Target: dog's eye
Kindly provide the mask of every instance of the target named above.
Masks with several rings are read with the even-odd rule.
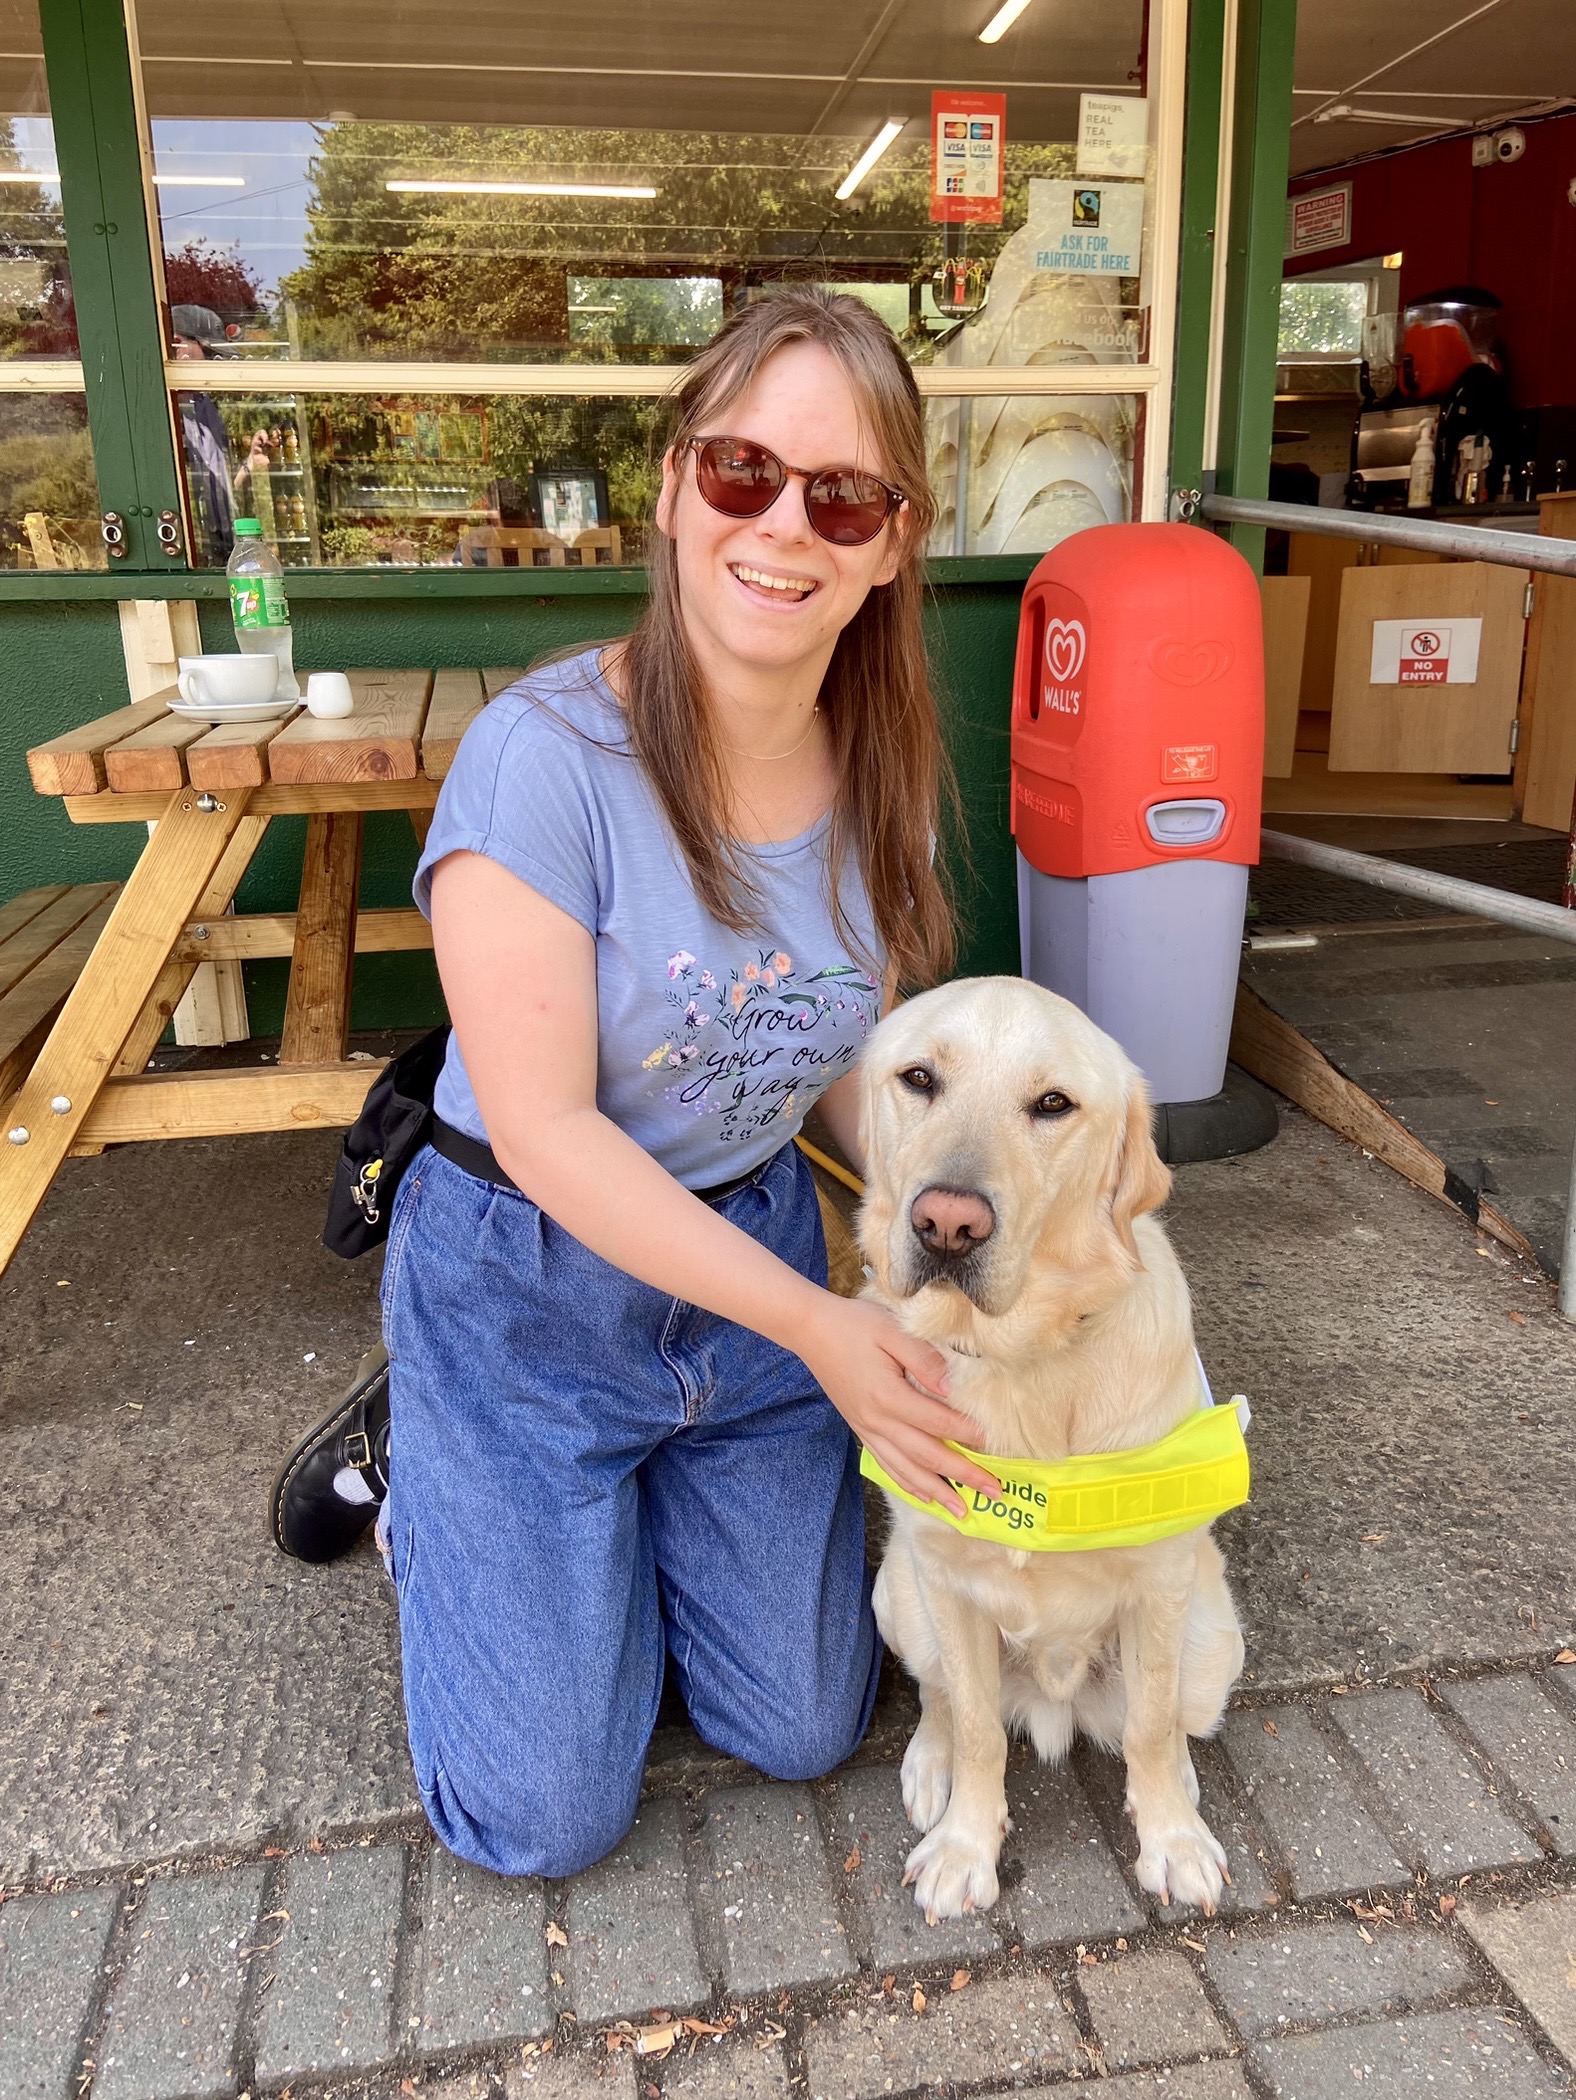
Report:
[[[935,1088],[935,1076],[929,1069],[921,1065],[916,1065],[904,1069],[897,1075],[902,1083],[911,1090],[920,1093],[932,1093]]]
[[[1062,1116],[1073,1110],[1076,1105],[1068,1096],[1057,1090],[1049,1090],[1035,1101],[1031,1112],[1038,1118],[1054,1118]]]

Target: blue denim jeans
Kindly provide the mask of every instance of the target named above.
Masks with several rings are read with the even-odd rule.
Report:
[[[867,1727],[881,1656],[870,1607],[856,1443],[799,1359],[748,1330],[644,1286],[595,1255],[520,1194],[475,1178],[428,1148],[410,1167],[395,1200],[383,1285],[385,1335],[391,1360],[392,1466],[387,1522],[399,1603],[409,1744],[422,1801],[437,1835],[453,1852],[503,1874],[570,1875],[606,1854],[631,1826],[668,1658],[701,1736],[778,1779],[819,1777],[849,1754]],[[800,1153],[789,1145],[717,1208],[804,1275],[825,1282],[826,1254],[813,1182]]]

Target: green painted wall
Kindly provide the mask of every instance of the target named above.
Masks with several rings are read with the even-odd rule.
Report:
[[[140,825],[72,825],[58,800],[37,796],[28,782],[24,753],[31,746],[126,702],[116,605],[0,602],[0,901],[36,884],[124,877],[144,839]],[[939,589],[931,599],[928,632],[965,805],[967,841],[952,857],[965,922],[961,967],[967,972],[1011,971],[1017,967],[1016,902],[1007,815],[1008,703],[1021,583]],[[315,599],[294,609],[298,668],[523,665],[551,649],[623,632],[639,608],[636,598],[525,598],[380,602],[364,598]],[[358,962],[352,1024],[361,1029],[424,1025],[442,1016],[435,970],[427,956],[370,956]],[[380,814],[368,819],[361,902],[369,908],[407,904],[415,856],[414,837],[404,815]],[[273,824],[237,898],[240,911],[294,909],[306,820],[281,818]],[[277,1033],[283,1016],[285,963],[247,966],[252,1022],[257,1034]],[[199,613],[207,645],[232,644],[225,605],[206,601]]]

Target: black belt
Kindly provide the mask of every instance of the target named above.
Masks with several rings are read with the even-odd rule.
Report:
[[[518,1186],[499,1161],[490,1145],[473,1138],[434,1116],[429,1136],[433,1149],[466,1172],[519,1194]],[[770,1166],[777,1155],[747,1173],[713,1187],[692,1191],[703,1201],[714,1205],[755,1182]]]

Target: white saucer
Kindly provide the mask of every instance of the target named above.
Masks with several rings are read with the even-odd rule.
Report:
[[[170,712],[189,720],[204,721],[216,726],[234,723],[252,723],[276,720],[294,711],[301,703],[292,700],[228,706],[214,705],[197,706],[181,700],[167,702]]]

